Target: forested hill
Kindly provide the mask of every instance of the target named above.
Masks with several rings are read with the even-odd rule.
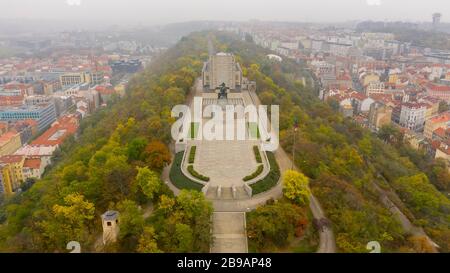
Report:
[[[423,226],[425,230],[441,247],[441,251],[449,251],[450,236],[449,201],[431,182],[440,181],[421,155],[410,151],[399,141],[389,145],[337,113],[331,106],[319,101],[310,84],[303,85],[303,78],[310,83],[310,77],[303,67],[289,60],[279,63],[266,59],[267,51],[230,34],[205,32],[190,34],[152,63],[151,67],[131,81],[126,96],[112,105],[82,122],[80,137],[64,144],[53,169],[29,190],[9,200],[0,209],[0,251],[64,251],[68,241],[79,241],[84,251],[197,252],[209,252],[211,206],[199,192],[184,192],[175,198],[159,178],[161,168],[169,161],[170,125],[174,120],[169,116],[172,106],[183,102],[207,57],[208,39],[213,42],[217,51],[227,51],[236,54],[246,76],[257,83],[257,91],[262,103],[280,105],[280,142],[287,152],[291,152],[293,143],[292,127],[296,119],[300,124],[300,131],[297,137],[295,163],[303,173],[310,177],[312,190],[320,201],[335,232],[338,250],[344,252],[363,252],[368,241],[380,241],[384,251],[427,251],[423,240],[404,232],[396,219],[381,203],[377,185],[400,198],[393,200],[415,224]],[[121,212],[121,226],[118,244],[102,250],[95,247],[101,233],[100,215],[110,208]],[[155,208],[151,213],[150,204]],[[397,139],[388,135],[387,139]]]
[[[380,203],[380,193],[377,186],[385,190],[391,199],[416,225],[424,227],[426,232],[439,244],[443,252],[450,252],[450,201],[446,196],[437,190],[430,180],[435,184],[450,185],[449,176],[445,167],[441,168],[440,163],[427,158],[422,154],[413,151],[395,137],[396,131],[385,130],[380,137],[394,141],[391,146],[353,122],[349,119],[345,119],[330,106],[320,101],[309,83],[304,87],[301,80],[305,78],[310,83],[310,76],[303,67],[290,60],[284,60],[280,63],[266,59],[267,51],[229,35],[221,34],[216,37],[226,50],[237,54],[247,77],[257,82],[257,91],[262,103],[267,105],[274,104],[280,105],[280,137],[283,148],[288,152],[292,153],[294,121],[298,120],[300,124],[300,132],[296,142],[295,164],[308,176],[312,179],[311,186],[333,224],[338,250],[345,252],[364,252],[366,244],[370,241],[380,241],[384,251],[429,251],[430,247],[424,243],[424,238],[405,233],[396,218]]]
[[[120,242],[104,251],[140,251],[144,252],[173,251],[209,252],[209,219],[212,209],[199,192],[185,192],[176,199],[159,178],[162,167],[172,159],[167,146],[171,142],[170,127],[174,120],[169,116],[172,106],[184,103],[186,95],[201,70],[207,49],[206,36],[197,34],[186,38],[152,63],[149,69],[132,79],[128,87],[126,96],[82,122],[80,136],[77,140],[71,139],[64,144],[50,172],[27,191],[8,200],[0,209],[0,251],[12,252],[23,251],[49,252],[60,251],[66,252],[66,244],[70,241],[80,241],[83,251],[103,251],[94,247],[101,237],[101,224],[100,215],[110,208],[121,212]],[[154,209],[151,217],[143,218],[151,203]]]

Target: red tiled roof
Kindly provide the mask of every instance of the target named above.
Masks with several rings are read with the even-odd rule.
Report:
[[[450,86],[442,85],[437,85],[432,83],[428,83],[426,86],[427,88],[432,90],[433,91],[443,91],[448,92],[446,91],[450,92]]]
[[[5,163],[17,163],[23,160],[23,156],[19,155],[6,155],[1,157],[0,158],[0,162]]]
[[[441,127],[437,128],[437,129],[433,131],[433,135],[434,134],[442,138],[446,137],[445,136],[445,129]]]
[[[39,158],[26,158],[24,162],[23,168],[24,167],[30,168],[33,169],[40,169],[41,163],[41,159]]]
[[[11,140],[10,139],[16,136],[18,132],[10,131],[0,136],[0,145],[2,145],[2,144],[7,142]]]
[[[437,116],[431,118],[430,121],[430,122],[437,123],[443,122],[450,121],[450,112],[445,112]]]
[[[101,94],[106,95],[113,94],[115,91],[113,87],[111,86],[106,86],[100,85],[95,88],[96,92],[97,91]]]
[[[78,127],[78,120],[73,114],[68,116],[63,116],[56,122],[46,131],[39,137],[31,143],[31,145],[50,146],[54,146],[59,145],[69,136],[73,134],[77,131]]]
[[[354,92],[350,95],[353,99],[354,98],[362,101],[363,100],[367,98],[367,96],[359,92]]]

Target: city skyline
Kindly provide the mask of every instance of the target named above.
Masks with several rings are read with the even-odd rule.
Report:
[[[422,22],[431,22],[433,13],[438,12],[442,14],[442,22],[449,22],[445,15],[450,13],[450,4],[444,4],[438,0],[422,1],[416,0],[412,1],[400,0],[393,1],[381,0],[352,0],[338,1],[318,0],[313,2],[284,0],[275,1],[271,0],[262,2],[252,0],[243,2],[235,0],[231,0],[219,7],[215,1],[199,0],[182,1],[178,0],[170,0],[162,2],[131,0],[127,1],[85,0],[43,0],[37,1],[20,0],[9,3],[3,2],[0,6],[4,12],[0,15],[0,19],[39,20],[77,22],[96,22],[107,25],[112,24],[134,24],[155,25],[187,21],[208,20],[231,21],[243,21],[254,19],[268,21],[317,22],[339,22],[365,20]],[[33,8],[24,9],[24,5]]]

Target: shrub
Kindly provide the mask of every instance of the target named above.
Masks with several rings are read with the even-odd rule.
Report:
[[[255,156],[255,158],[257,163],[262,163],[262,160],[261,155],[259,149],[257,145],[255,145],[254,144],[253,149]]]
[[[252,174],[247,176],[243,178],[243,181],[248,181],[252,179],[253,179],[259,175],[263,172],[263,166],[261,163],[257,168]]]
[[[276,161],[274,154],[270,152],[267,152],[268,162],[269,160],[270,168],[271,168],[268,175],[254,184],[250,185],[253,191],[254,195],[268,190],[277,184],[279,180],[280,176],[280,172],[278,164]]]
[[[198,173],[199,172],[195,171],[193,165],[189,165],[187,169],[188,169],[189,173],[196,178],[197,178],[203,181],[207,182],[211,179],[210,178]]]
[[[196,146],[192,146],[190,150],[188,161],[189,164],[193,164],[195,160],[196,148]]]

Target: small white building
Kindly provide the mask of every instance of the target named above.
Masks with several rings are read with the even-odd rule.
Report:
[[[112,243],[116,242],[119,234],[119,212],[111,210],[108,211],[101,215],[102,220],[103,234],[103,244],[105,245],[109,243]]]

